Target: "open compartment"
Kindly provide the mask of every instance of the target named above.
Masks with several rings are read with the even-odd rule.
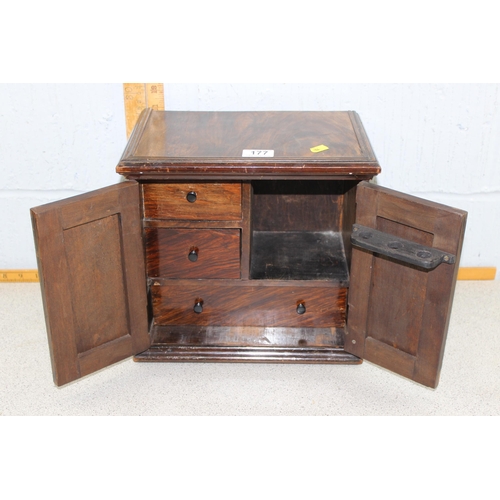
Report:
[[[349,279],[349,267],[351,251],[350,233],[355,213],[355,188],[358,181],[330,180],[274,180],[252,182],[252,230],[250,278],[258,280],[270,279],[275,280],[334,280],[347,286]]]

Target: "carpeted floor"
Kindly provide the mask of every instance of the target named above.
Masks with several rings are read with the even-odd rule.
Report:
[[[357,366],[323,365],[157,363],[136,363],[129,359],[61,388],[53,385],[39,284],[0,284],[0,415],[194,415],[430,415],[500,415],[500,280],[480,282],[458,281],[440,383],[436,390],[425,388],[367,362]]]

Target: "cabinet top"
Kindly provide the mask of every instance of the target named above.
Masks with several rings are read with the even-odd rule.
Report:
[[[294,111],[218,112],[158,111],[146,108],[140,116],[116,170],[127,177],[148,179],[167,178],[228,178],[232,179],[273,178],[333,178],[368,179],[379,173],[380,168],[357,113],[352,111]]]

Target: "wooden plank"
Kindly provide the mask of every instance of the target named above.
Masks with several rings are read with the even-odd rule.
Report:
[[[252,226],[255,231],[338,231],[343,201],[343,181],[305,181],[253,181],[253,205],[252,212],[253,222]]]
[[[252,242],[252,184],[249,182],[242,182],[242,198],[241,202],[242,212],[242,220],[241,225],[242,229],[241,234],[241,279],[248,280],[250,276],[250,265]]]
[[[316,231],[291,231],[287,232],[275,231],[253,231],[253,239],[251,263],[251,277],[256,280],[274,279],[279,280],[333,280],[347,286],[348,280],[348,272],[340,233],[331,231],[322,232]]]
[[[346,352],[343,348],[313,347],[265,347],[259,346],[255,347],[225,346],[207,346],[157,345],[134,357],[135,361],[150,362],[218,362],[285,363],[293,363],[352,364],[361,364],[361,359]]]
[[[244,223],[240,220],[232,221],[224,221],[202,220],[198,221],[188,220],[182,220],[174,219],[170,220],[164,219],[143,219],[143,228],[179,228],[180,225],[185,229],[207,229],[218,228],[216,229],[242,228]]]
[[[180,346],[234,346],[245,347],[249,346],[276,347],[344,347],[344,331],[340,328],[309,328],[234,326],[213,326],[179,325],[167,326],[155,325],[153,329],[152,348],[159,345]]]
[[[269,362],[292,363],[340,363],[357,364],[362,363],[360,359],[345,352],[342,347],[344,343],[344,330],[336,328],[307,328],[224,326],[205,326],[185,325],[163,326],[155,325],[153,329],[153,340],[150,349],[136,356],[135,361],[200,361],[223,362]]]
[[[118,214],[93,220],[64,230],[65,252],[71,279],[71,287],[79,294],[77,307],[74,307],[73,322],[78,334],[76,338],[77,351],[80,354],[128,334],[126,299],[126,291],[123,278],[124,272],[122,260],[116,260],[116,255],[121,255],[120,226],[120,218]]]
[[[376,359],[378,365],[403,376],[409,378],[413,377],[415,361],[415,357],[403,351],[397,349],[383,342],[381,342],[371,337],[367,337],[365,345],[365,355],[366,359]]]

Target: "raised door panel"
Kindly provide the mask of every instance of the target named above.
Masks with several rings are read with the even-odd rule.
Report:
[[[363,182],[358,186],[357,197],[356,223],[353,229],[353,244],[346,343],[346,351],[427,386],[434,387],[438,384],[466,222],[466,212]]]
[[[54,378],[56,385],[62,385],[147,349],[150,343],[147,315],[145,269],[141,233],[138,184],[134,182],[126,182],[114,186],[31,209],[32,219]]]

